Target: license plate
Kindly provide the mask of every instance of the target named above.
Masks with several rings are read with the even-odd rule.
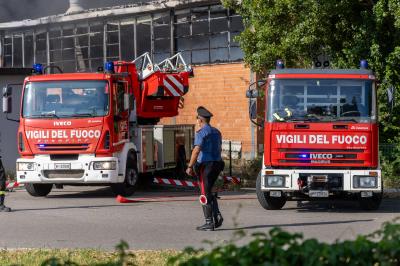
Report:
[[[281,197],[281,191],[270,191],[270,196],[273,197]]]
[[[361,193],[361,197],[365,198],[368,197],[372,197],[373,196],[373,192],[371,191],[362,191]]]
[[[309,193],[309,197],[329,197],[329,191],[324,190],[320,191],[319,190],[315,191],[310,191]]]
[[[54,166],[55,170],[67,170],[71,169],[71,164],[67,163],[56,163]]]

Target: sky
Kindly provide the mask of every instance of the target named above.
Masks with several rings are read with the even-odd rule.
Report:
[[[69,5],[69,0],[0,0],[0,22],[15,21],[26,19],[32,19],[52,15],[64,13],[68,9]],[[152,0],[83,0],[85,8],[93,8],[111,6],[129,4],[141,2],[148,2]],[[49,6],[49,1],[51,3]]]

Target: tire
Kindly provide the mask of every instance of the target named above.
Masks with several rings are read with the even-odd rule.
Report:
[[[374,195],[370,198],[360,198],[359,201],[360,208],[364,210],[370,211],[379,209],[382,199],[382,193],[377,193],[379,194],[372,194]]]
[[[126,196],[132,196],[137,189],[139,184],[139,175],[137,167],[137,161],[136,156],[134,152],[129,152],[128,155],[126,170],[125,175],[125,179],[123,183],[119,183],[111,184],[111,187],[113,192],[117,197],[117,195]]]
[[[256,183],[256,192],[258,200],[260,204],[264,209],[269,210],[280,210],[286,203],[286,198],[284,197],[278,198],[274,198],[270,197],[267,193],[261,190],[261,172],[260,172],[257,178]]]
[[[37,184],[27,183],[24,185],[26,190],[31,196],[36,197],[45,197],[51,192],[53,185],[54,184]]]

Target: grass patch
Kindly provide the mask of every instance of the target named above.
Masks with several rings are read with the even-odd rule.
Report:
[[[180,254],[180,252],[172,250],[152,251],[126,251],[125,255],[121,256],[121,252],[106,252],[98,250],[84,249],[29,249],[25,250],[4,250],[0,251],[0,265],[36,266],[47,265],[112,265],[152,265],[157,266],[162,265],[166,265],[169,258]]]

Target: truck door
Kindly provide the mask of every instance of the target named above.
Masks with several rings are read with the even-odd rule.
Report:
[[[123,81],[118,81],[114,83],[114,103],[115,101],[114,110],[114,146],[116,150],[122,149],[125,142],[129,140],[128,120],[129,114],[129,108],[124,107],[124,102],[125,94],[128,90],[128,83]]]

